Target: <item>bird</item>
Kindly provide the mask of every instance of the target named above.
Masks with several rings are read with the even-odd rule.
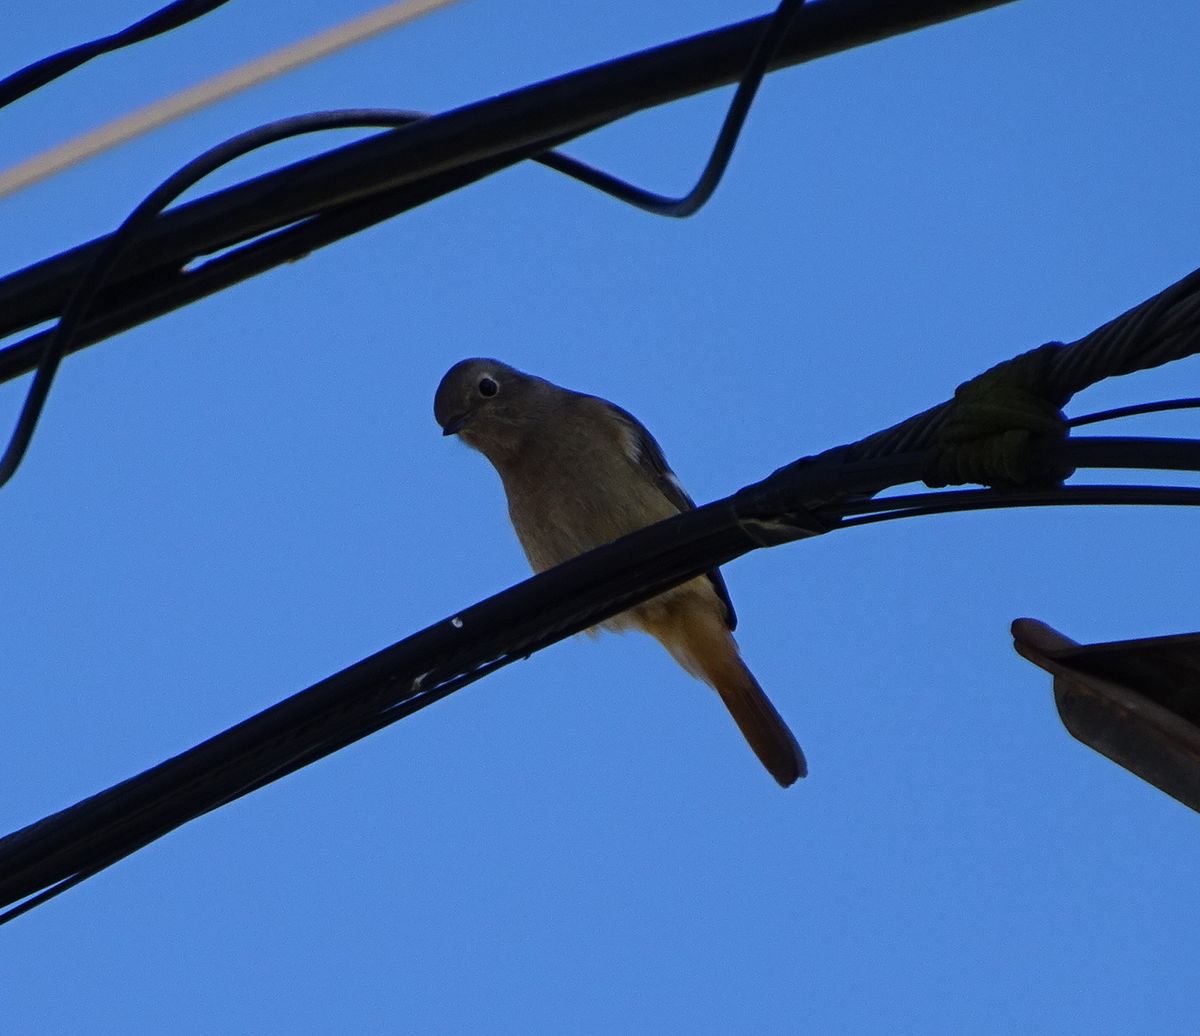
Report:
[[[454,435],[487,457],[501,478],[513,528],[534,572],[543,571],[649,525],[695,507],[650,432],[627,411],[602,398],[564,388],[494,359],[473,357],[454,364],[443,377],[434,396],[434,415],[445,436]],[[601,623],[612,631],[640,630],[656,638],[683,668],[715,689],[754,753],[783,788],[807,774],[806,760],[795,738],[742,659],[733,634],[737,617],[721,574],[715,568]]]

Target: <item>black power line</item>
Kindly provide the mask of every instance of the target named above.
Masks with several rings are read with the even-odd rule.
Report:
[[[187,822],[282,777],[432,703],[490,673],[707,570],[753,550],[870,522],[963,509],[1080,504],[1200,505],[1200,488],[1073,486],[1008,492],[971,490],[866,499],[878,490],[918,480],[925,458],[914,453],[854,462],[841,449],[793,463],[734,495],[677,516],[581,556],[455,614],[277,704],[176,757],[0,840],[0,905],[18,904],[0,917],[2,924]],[[1126,467],[1132,464],[1200,472],[1200,441],[1086,439],[1052,445],[1073,466]]]
[[[407,126],[422,122],[425,116],[404,112],[365,110],[318,113],[286,119],[243,133],[197,157],[164,181],[139,204],[114,233],[107,238],[71,294],[61,318],[41,348],[36,373],[0,461],[0,486],[5,485],[16,471],[30,443],[59,365],[79,332],[88,311],[116,266],[146,228],[168,205],[205,176],[252,151],[287,138],[332,129]],[[783,0],[767,23],[735,93],[710,156],[694,187],[682,198],[670,198],[648,192],[566,156],[551,153],[535,159],[635,206],[663,216],[686,217],[698,211],[714,193],[727,167],[748,112],[771,59],[803,0]]]
[[[68,49],[37,61],[0,80],[0,108],[8,105],[71,71],[94,58],[123,48],[175,29],[208,13],[225,4],[230,0],[176,0],[121,31]]]
[[[1080,427],[1090,424],[1122,418],[1183,409],[1200,409],[1200,398],[1194,397],[1148,402],[1120,407],[1074,417],[1069,422],[1070,427]]]
[[[748,551],[859,524],[962,508],[1115,503],[1200,505],[1200,488],[1060,486],[870,499],[884,489],[917,481],[959,403],[957,398],[864,439],[791,464],[737,494],[640,531],[537,576],[418,633],[149,771],[0,840],[0,904],[18,904],[0,919],[12,917],[181,825],[334,751],[505,665]],[[1200,352],[1200,274],[1189,275],[1072,344],[1041,347],[984,373],[969,384],[1005,382],[1005,371],[1039,370],[1056,398],[1102,379]],[[1184,440],[1058,440],[1052,437],[1031,443],[1054,470],[1085,466],[1200,471],[1200,442]]]
[[[155,220],[129,251],[80,332],[77,347],[135,325],[308,252],[629,114],[735,81],[742,75],[770,19],[768,15],[600,64],[454,110],[302,161],[177,207]],[[1014,0],[828,0],[801,5],[770,67],[790,66]],[[106,240],[102,236],[0,279],[0,338],[59,317],[78,281]],[[31,370],[45,338],[34,338],[0,351],[0,381]],[[216,269],[184,269],[200,258],[240,245],[248,251],[220,258]],[[280,234],[267,244],[246,242],[272,232]]]
[[[747,551],[868,522],[981,507],[1119,503],[1200,505],[1200,489],[1074,486],[1005,492],[973,490],[870,499],[882,489],[917,481],[925,463],[924,452],[901,452],[900,443],[921,443],[938,426],[944,406],[862,442],[796,462],[734,495],[639,532],[518,585],[422,631],[136,777],[0,840],[0,903],[16,905],[0,918],[9,920],[181,825],[269,783],[445,696],[492,671]],[[1074,386],[1199,350],[1195,275],[1090,336],[1092,348],[1065,347],[1054,374]],[[1042,445],[1070,466],[1154,467],[1200,472],[1200,443],[1177,440],[1080,440]],[[539,152],[580,127],[563,128],[558,139],[509,137],[507,150],[492,143],[455,164],[429,165],[410,177],[390,180],[386,193],[407,192],[406,201],[428,196],[438,178],[472,179]],[[377,204],[380,196],[352,186],[292,227],[285,217],[267,243],[282,254],[305,240],[300,230],[318,224],[327,236],[378,214],[363,208]],[[187,205],[156,223],[157,247],[181,249],[170,262],[143,257],[140,275],[170,286],[178,272],[171,266],[195,244],[180,227],[175,243],[161,227]],[[367,142],[367,146],[438,123],[430,119]],[[801,9],[871,7],[879,5],[821,3]],[[94,251],[111,246],[111,236],[85,247]],[[137,275],[123,284],[134,303]],[[1097,358],[1117,369],[1097,371]],[[241,191],[241,186],[192,205]]]

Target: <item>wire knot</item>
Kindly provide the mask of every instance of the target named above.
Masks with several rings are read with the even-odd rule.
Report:
[[[1045,443],[1066,440],[1070,430],[1062,410],[1071,395],[1051,388],[1050,365],[1064,345],[1054,341],[1001,363],[959,386],[925,464],[924,481],[930,488],[971,483],[1000,488],[1061,483],[1075,471],[1040,449]]]

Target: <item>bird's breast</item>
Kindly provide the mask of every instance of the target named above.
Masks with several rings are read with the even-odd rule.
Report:
[[[513,526],[534,570],[539,572],[677,513],[677,509],[619,449],[543,450],[525,457],[501,473]]]

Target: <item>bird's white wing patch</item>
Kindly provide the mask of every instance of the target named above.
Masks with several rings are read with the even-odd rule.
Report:
[[[638,430],[626,420],[622,419],[618,422],[620,439],[623,450],[632,463],[640,466],[644,463],[642,454],[641,437]]]

